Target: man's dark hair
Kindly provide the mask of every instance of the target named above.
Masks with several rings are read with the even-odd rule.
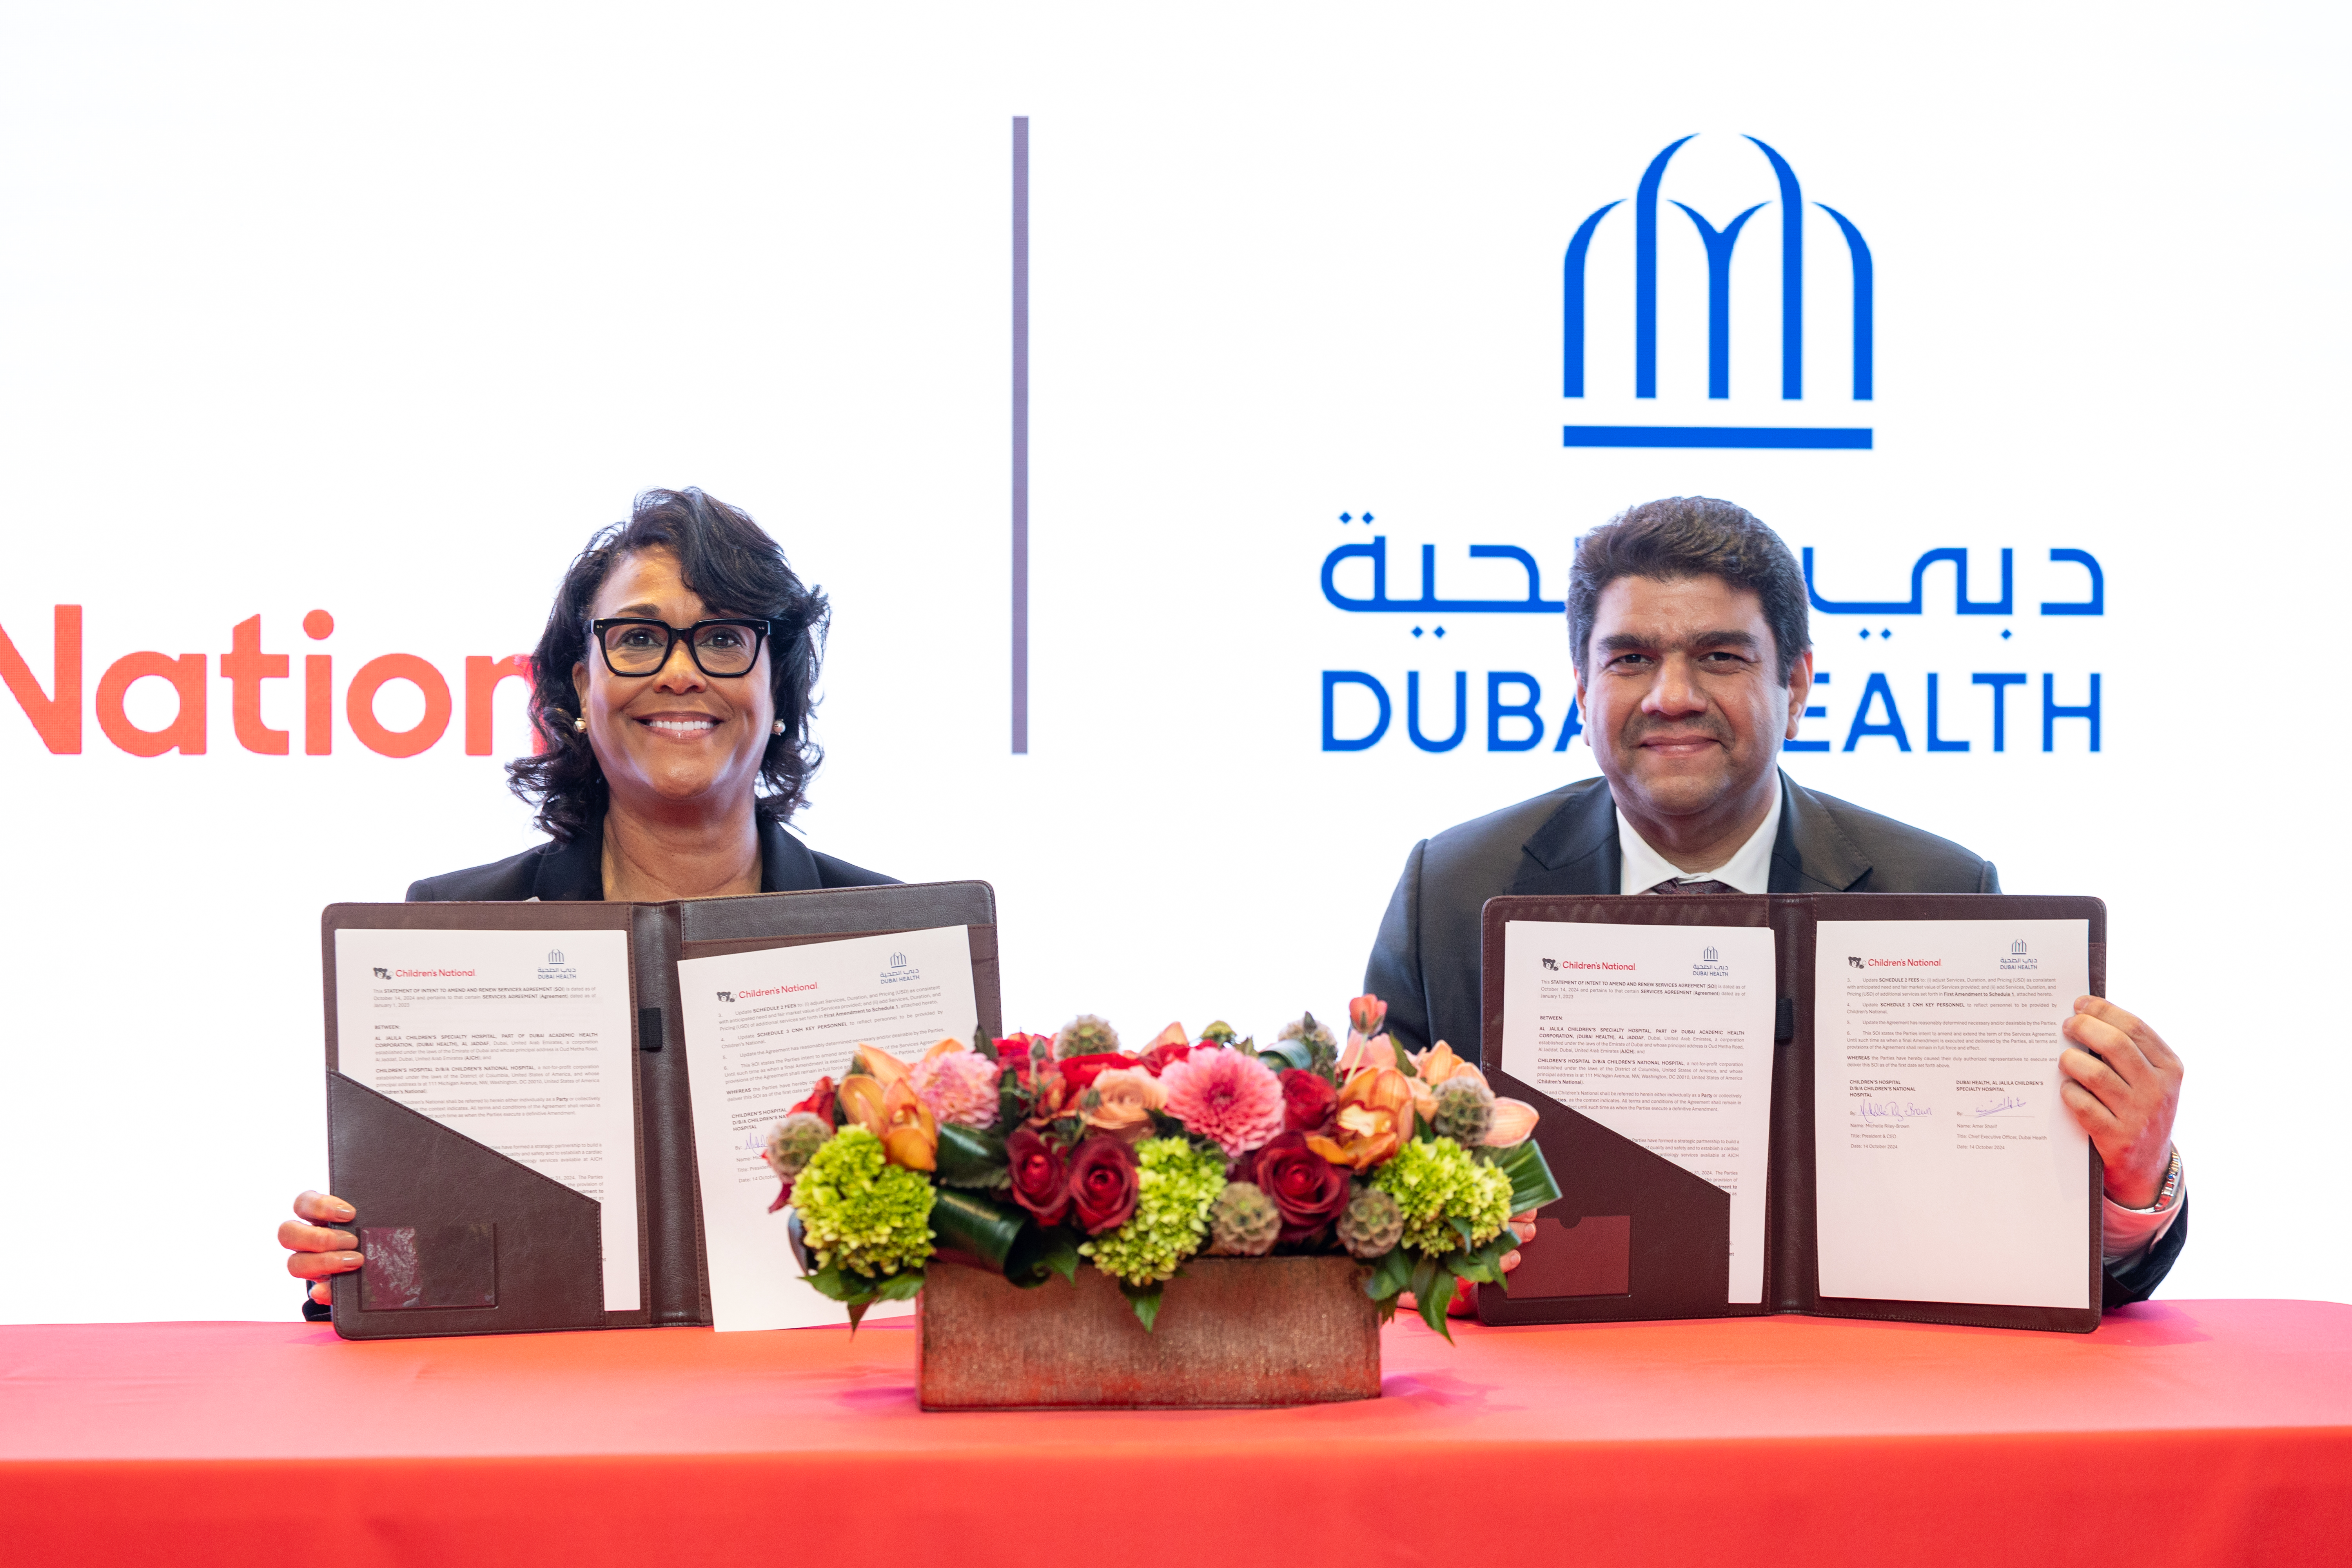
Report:
[[[560,842],[567,842],[600,820],[606,807],[608,786],[584,733],[573,728],[579,701],[572,681],[573,668],[592,656],[588,626],[593,603],[614,564],[626,553],[659,548],[676,555],[684,583],[704,601],[709,616],[765,617],[774,624],[766,646],[775,715],[783,731],[768,739],[757,785],[759,809],[783,822],[805,801],[805,787],[823,753],[808,735],[811,699],[830,612],[824,592],[799,580],[775,542],[745,512],[690,487],[681,490],[650,489],[636,496],[629,520],[600,529],[566,571],[532,659],[531,721],[546,750],[507,765],[510,789],[537,808],[537,824]]]
[[[1590,638],[1598,600],[1610,583],[1630,575],[1669,581],[1708,575],[1757,594],[1775,640],[1780,679],[1785,684],[1799,656],[1810,648],[1808,595],[1801,571],[1783,542],[1753,514],[1729,501],[1702,497],[1675,497],[1645,502],[1629,509],[1579,540],[1566,602],[1576,668],[1586,672]]]

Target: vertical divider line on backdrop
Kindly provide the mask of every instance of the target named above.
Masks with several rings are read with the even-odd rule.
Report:
[[[1028,622],[1029,602],[1028,563],[1029,204],[1029,119],[1024,115],[1013,119],[1012,479],[1012,669],[1011,674],[1012,752],[1020,755],[1028,752]]]

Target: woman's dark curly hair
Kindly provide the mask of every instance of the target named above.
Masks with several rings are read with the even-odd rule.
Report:
[[[536,823],[559,842],[568,842],[600,821],[607,806],[607,785],[586,734],[574,728],[578,700],[572,672],[592,655],[588,627],[593,605],[613,566],[626,553],[659,547],[677,557],[684,583],[702,599],[709,615],[765,617],[774,624],[766,647],[775,715],[783,729],[767,742],[757,789],[759,809],[783,822],[805,801],[805,787],[823,753],[809,737],[810,700],[831,609],[821,589],[802,584],[774,541],[745,512],[690,487],[681,490],[650,489],[635,497],[629,521],[599,530],[566,572],[532,659],[531,719],[545,750],[507,764],[510,789],[537,808]]]

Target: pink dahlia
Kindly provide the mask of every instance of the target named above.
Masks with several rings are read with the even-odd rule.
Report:
[[[997,1122],[1000,1106],[997,1066],[975,1051],[959,1050],[928,1056],[913,1065],[908,1077],[915,1091],[939,1121],[971,1128],[990,1128]]]
[[[1191,1132],[1214,1140],[1231,1158],[1260,1146],[1285,1130],[1285,1107],[1279,1078],[1262,1063],[1228,1046],[1200,1045],[1183,1058],[1169,1062],[1159,1076],[1167,1111],[1181,1121]]]

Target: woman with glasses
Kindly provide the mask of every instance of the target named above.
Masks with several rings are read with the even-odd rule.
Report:
[[[544,750],[508,764],[510,788],[532,804],[550,841],[502,861],[421,879],[408,889],[411,900],[659,900],[884,883],[892,879],[812,850],[785,828],[822,754],[809,736],[809,700],[829,611],[822,592],[801,583],[774,542],[745,513],[692,488],[640,494],[628,521],[600,531],[566,572],[533,658],[532,721]],[[330,1195],[305,1191],[278,1233],[293,1275],[311,1281],[312,1313],[324,1316],[328,1276],[359,1268],[356,1237],[334,1226],[352,1218],[351,1206]]]

